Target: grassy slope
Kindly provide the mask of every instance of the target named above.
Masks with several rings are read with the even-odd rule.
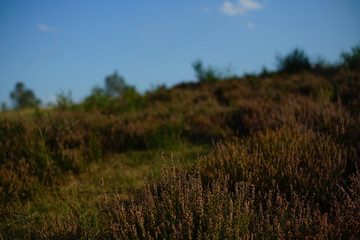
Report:
[[[280,185],[281,194],[292,194],[291,186],[283,183],[292,183],[297,188],[331,195],[333,190],[328,188],[334,178],[338,184],[348,180],[347,176],[355,173],[354,166],[359,163],[358,142],[355,137],[359,132],[359,73],[341,73],[319,75],[308,73],[292,75],[277,75],[260,78],[252,76],[213,83],[183,84],[171,89],[159,89],[137,99],[121,99],[106,109],[84,111],[79,105],[76,110],[60,111],[39,111],[34,115],[29,111],[2,114],[2,141],[1,184],[2,210],[1,229],[3,238],[45,238],[97,236],[110,237],[108,222],[117,206],[113,206],[107,214],[103,213],[104,192],[111,196],[115,188],[123,202],[135,195],[134,189],[143,189],[144,177],[153,174],[158,179],[163,159],[175,159],[182,166],[189,169],[185,174],[198,173],[204,188],[215,181],[215,187],[219,178],[230,176],[226,183],[228,188],[234,188],[236,184],[243,181],[254,184],[262,198],[272,186],[262,184],[274,180]],[[336,155],[341,148],[345,153],[338,158],[348,163],[337,166],[340,170],[332,171],[337,165],[331,165],[330,172],[318,172],[317,167],[327,167],[328,156]],[[187,185],[192,176],[184,178],[165,171],[169,176],[158,182],[166,187],[168,179],[173,179]],[[318,185],[316,179],[306,180],[307,167],[314,169],[313,174],[326,174],[321,180],[331,181]],[[197,155],[206,156],[213,140],[225,143],[214,148],[214,154],[199,159]],[[167,238],[173,238],[175,233],[165,227],[163,231],[150,233],[155,235],[161,233]],[[324,148],[313,148],[310,153],[302,152],[310,144],[326,143]],[[136,238],[132,229],[118,229],[112,234],[126,234]],[[301,159],[297,166],[278,161],[286,158]],[[250,225],[244,227],[247,231],[260,232],[260,228]],[[125,101],[133,101],[135,108],[127,109],[123,107]],[[321,197],[310,200],[322,204],[322,208],[328,207]],[[228,192],[224,192],[225,200],[238,201]],[[315,236],[316,230],[306,230],[302,236]],[[202,238],[219,238],[218,232],[213,236],[197,235]],[[260,154],[254,146],[262,142]],[[192,165],[199,161],[199,170],[194,170]],[[254,207],[256,215],[266,214]],[[336,234],[335,229],[328,227],[329,234]],[[318,163],[310,163],[311,159],[323,159]],[[228,225],[228,229],[237,229],[237,225]],[[135,220],[129,225],[142,226]],[[181,196],[177,189],[173,189],[173,194]],[[306,170],[297,173],[299,165]],[[187,226],[191,229],[200,229],[200,226]],[[170,207],[164,199],[162,207]],[[205,219],[220,221],[207,215]],[[139,198],[151,201],[147,195]],[[185,223],[174,222],[178,227]],[[297,158],[295,149],[301,152]],[[246,149],[242,153],[235,149]],[[298,190],[300,197],[305,193]],[[295,216],[288,216],[292,222]],[[207,225],[201,225],[204,232]],[[280,166],[284,171],[276,171]],[[314,189],[308,187],[310,182]]]

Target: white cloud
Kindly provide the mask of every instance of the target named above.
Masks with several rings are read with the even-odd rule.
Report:
[[[251,0],[239,0],[239,5],[244,8],[248,10],[254,10],[259,9],[263,7],[262,4],[256,2]]]
[[[57,33],[59,31],[55,28],[44,24],[38,24],[37,26],[38,30],[45,32],[53,33]]]
[[[233,4],[232,2],[226,1],[224,2],[220,8],[221,12],[222,12],[227,15],[234,16],[238,15],[242,15],[249,11],[256,10],[263,8],[263,5],[259,3],[252,0],[238,0],[237,3]]]
[[[227,15],[234,16],[239,14],[243,14],[246,12],[243,9],[237,6],[236,6],[230,2],[224,2],[220,9],[223,13]]]
[[[255,29],[255,27],[256,27],[254,23],[250,22],[246,24],[246,27],[251,30]]]

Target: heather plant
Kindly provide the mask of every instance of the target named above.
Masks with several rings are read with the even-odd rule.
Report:
[[[288,196],[281,191],[279,185],[272,181],[267,189],[258,189],[253,184],[241,181],[235,184],[233,188],[229,188],[228,182],[230,178],[225,174],[206,184],[201,179],[201,169],[197,168],[193,174],[181,169],[177,164],[170,163],[164,165],[161,178],[157,180],[148,179],[143,191],[129,202],[125,204],[117,193],[112,197],[104,194],[104,207],[108,221],[107,227],[100,235],[115,239],[260,239],[264,238],[277,239],[319,238],[324,239],[341,237],[340,226],[327,214],[322,212],[317,205],[293,191]],[[348,232],[348,237],[353,238],[360,232],[357,228]],[[357,214],[351,213],[349,217],[353,220],[353,224],[359,224],[354,218]]]
[[[333,199],[332,204],[330,211],[330,215],[332,218],[337,228],[337,234],[341,235],[342,239],[356,239],[360,234],[360,174],[358,169],[354,174],[350,175],[347,186],[339,186],[336,192],[332,196]]]
[[[168,90],[165,84],[161,84],[163,85],[154,86],[152,90],[153,91],[150,91],[146,92],[145,96],[147,101],[154,103],[157,102],[171,102],[171,98],[172,96],[170,92],[170,90]]]
[[[34,186],[36,182],[36,177],[34,176],[34,171],[33,167],[35,159],[28,150],[30,149],[27,132],[24,125],[20,122],[13,122],[5,120],[0,121],[0,172],[1,170],[0,179],[0,193],[1,205],[3,206],[13,201],[17,201],[21,199],[25,199],[34,193]]]
[[[216,146],[214,154],[202,161],[202,172],[205,180],[209,181],[223,175],[228,175],[233,186],[236,182],[245,181],[253,184],[258,188],[269,189],[272,180],[275,180],[283,192],[289,194],[293,191],[302,196],[314,197],[317,203],[321,204],[321,207],[329,206],[329,198],[337,184],[340,184],[345,174],[346,164],[351,164],[350,161],[356,159],[348,159],[346,146],[337,143],[326,135],[315,133],[311,131],[293,126],[291,129],[286,127],[275,131],[268,131],[262,132],[244,140],[236,140],[232,143],[221,143]]]
[[[360,73],[358,72],[346,72],[346,73],[334,75],[330,80],[332,83],[334,90],[334,96],[336,96],[335,100],[342,103],[351,113],[359,113],[360,105],[360,101],[358,93],[360,88]]]

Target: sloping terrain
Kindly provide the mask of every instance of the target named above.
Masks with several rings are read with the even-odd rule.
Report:
[[[360,234],[360,113],[360,72],[341,69],[327,71],[307,71],[296,73],[270,73],[259,76],[249,75],[242,78],[219,79],[210,82],[182,83],[170,89],[160,87],[143,95],[132,92],[110,100],[95,99],[70,107],[36,111],[20,117],[14,113],[1,116],[0,125],[0,232],[3,239],[247,239],[300,239],[304,238],[333,239],[356,239]]]

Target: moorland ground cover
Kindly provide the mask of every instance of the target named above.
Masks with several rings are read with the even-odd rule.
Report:
[[[283,58],[283,68],[276,72],[264,72],[260,74],[249,74],[242,77],[217,75],[211,68],[205,69],[197,65],[199,82],[183,83],[171,88],[162,86],[141,95],[133,88],[127,88],[118,96],[110,97],[99,90],[79,105],[66,101],[50,109],[21,110],[2,113],[0,119],[0,238],[5,239],[305,239],[357,239],[360,234],[360,71],[347,65],[322,67],[309,64],[293,66],[293,59]]]

